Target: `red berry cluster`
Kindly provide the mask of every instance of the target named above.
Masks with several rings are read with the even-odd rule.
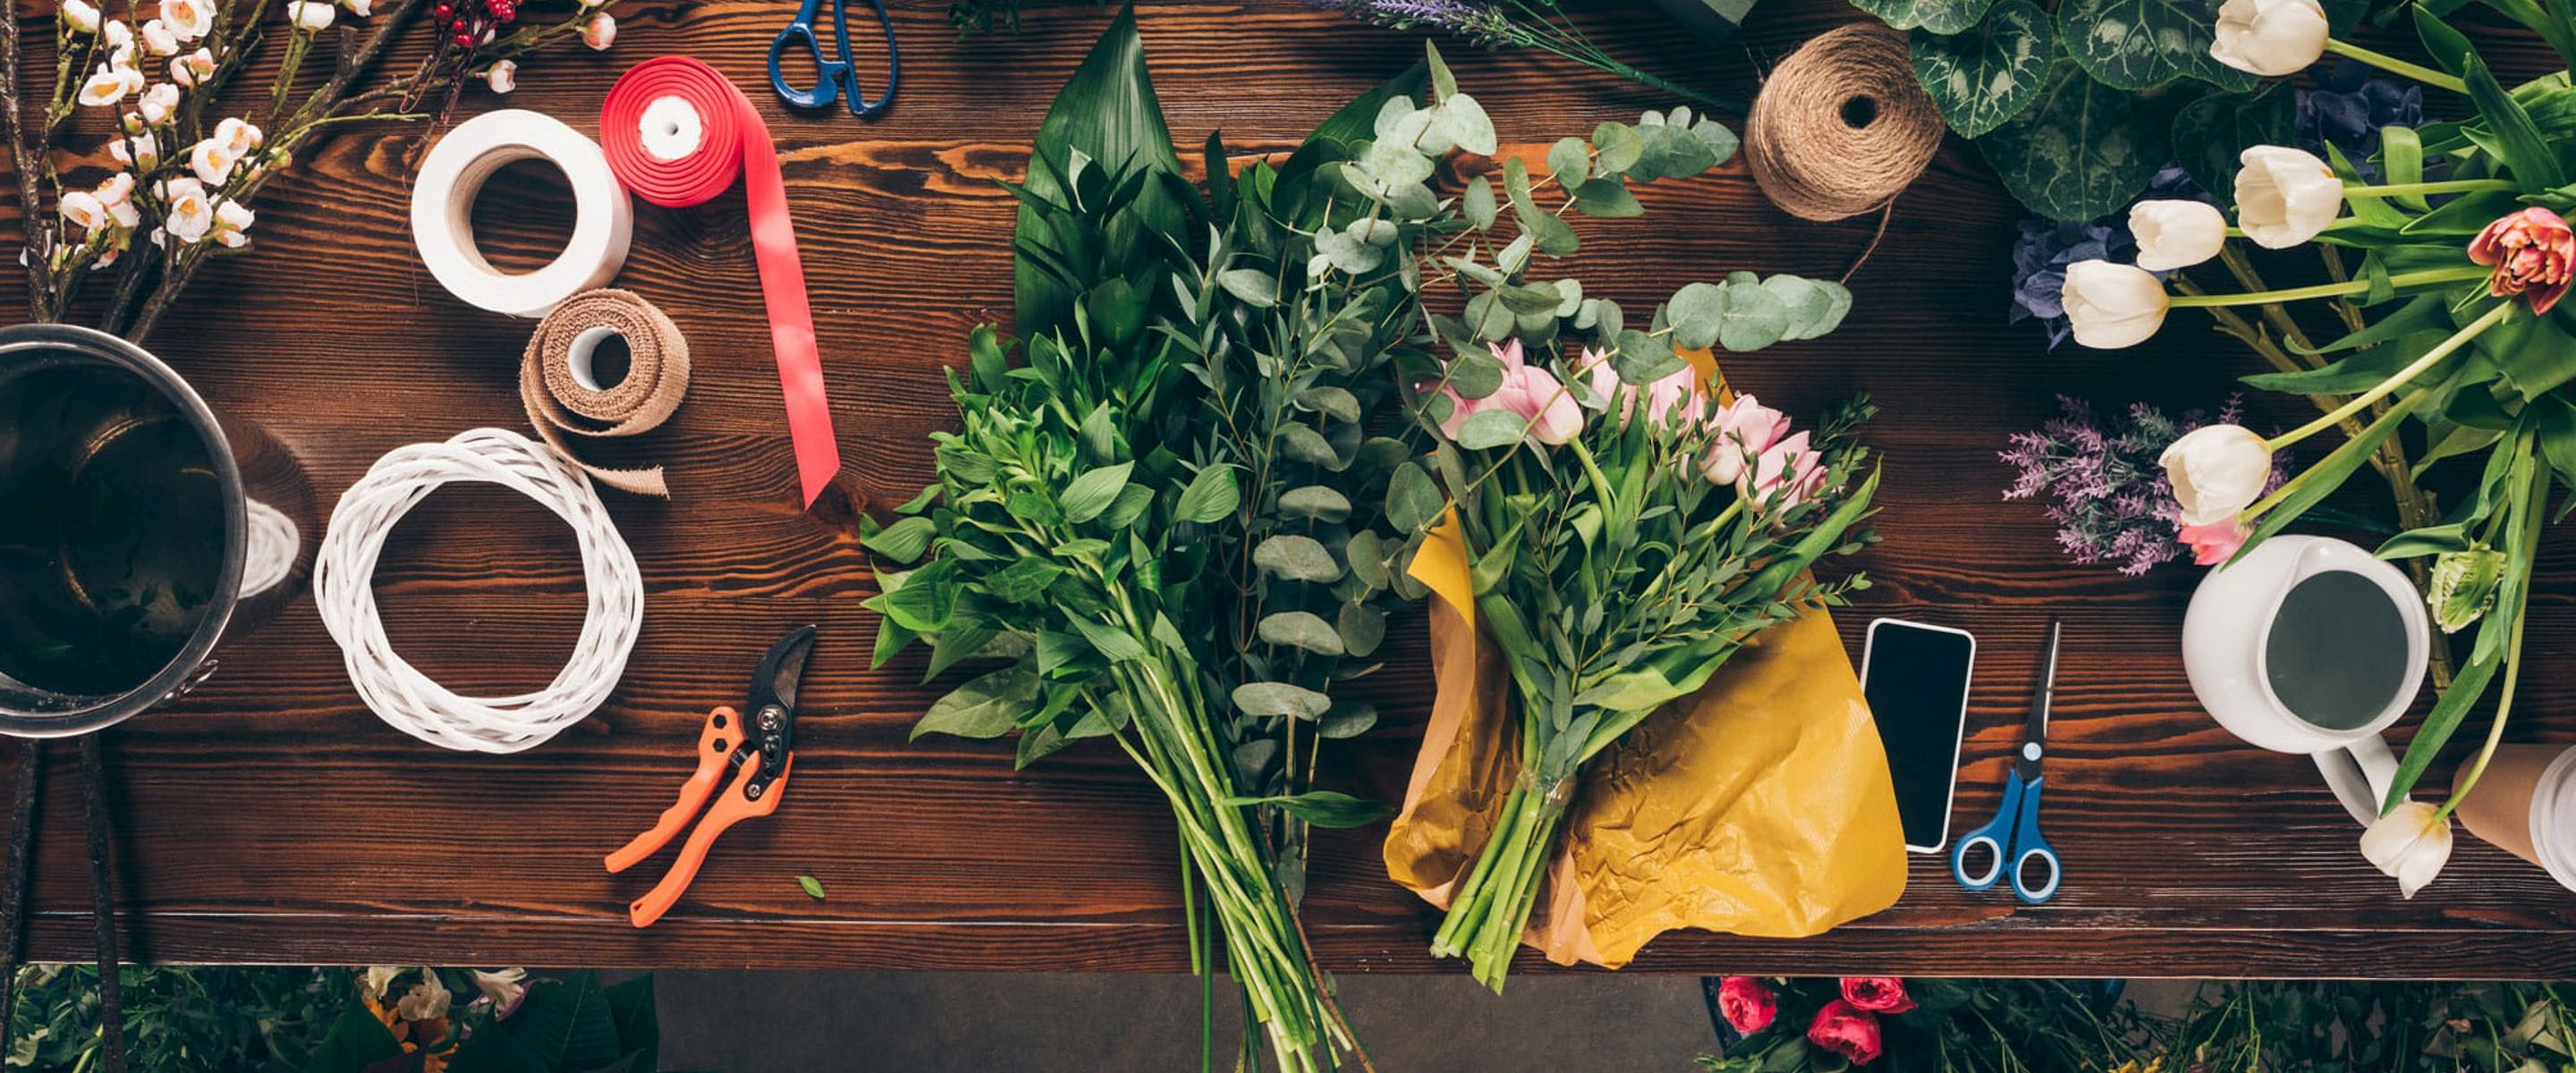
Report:
[[[434,17],[450,36],[451,43],[461,49],[469,49],[492,38],[500,28],[515,21],[520,0],[440,0],[433,9]]]

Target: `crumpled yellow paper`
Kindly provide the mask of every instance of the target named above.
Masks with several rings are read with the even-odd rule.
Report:
[[[1523,941],[1559,964],[1625,965],[1654,935],[1685,926],[1763,937],[1803,937],[1887,908],[1902,894],[1908,866],[1887,761],[1848,656],[1827,613],[1815,608],[1765,632],[1730,658],[1700,691],[1648,719],[1584,770],[1561,849]],[[1477,629],[1465,545],[1453,517],[1434,531],[1413,562],[1411,574],[1432,589],[1430,632],[1437,691],[1419,756],[1383,850],[1390,877],[1444,909],[1491,832],[1516,775],[1518,723],[1500,650]],[[1715,379],[1714,364],[1695,354],[1704,378]]]

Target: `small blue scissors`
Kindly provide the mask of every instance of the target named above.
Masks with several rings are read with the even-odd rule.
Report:
[[[2058,890],[2062,876],[2059,858],[2038,829],[2043,782],[2041,765],[2058,660],[2061,622],[2051,621],[2044,676],[2030,714],[2018,755],[2005,780],[2001,806],[1995,819],[1963,836],[1953,851],[1951,865],[1955,878],[1966,890],[1983,891],[1996,885],[2009,868],[2011,889],[2022,903],[2037,905],[2048,901]],[[1972,875],[1967,862],[1972,851],[1978,851],[1990,862]],[[2044,866],[2044,880],[2033,881],[2039,866]]]
[[[768,56],[768,73],[774,90],[789,106],[804,109],[826,109],[845,96],[851,114],[866,119],[888,108],[895,96],[899,82],[900,64],[894,31],[883,0],[866,0],[883,28],[888,62],[886,92],[874,100],[865,99],[859,84],[846,16],[847,0],[833,0],[836,58],[827,60],[812,23],[821,0],[801,0],[800,10],[774,38]],[[800,40],[811,53],[819,73],[818,83],[811,91],[790,86],[780,66],[785,49]]]

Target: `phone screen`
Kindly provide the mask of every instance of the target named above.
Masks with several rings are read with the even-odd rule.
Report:
[[[1937,852],[1945,843],[1975,646],[1973,637],[1962,631],[1881,618],[1871,624],[1864,653],[1863,688],[1888,758],[1907,848],[1920,852]]]

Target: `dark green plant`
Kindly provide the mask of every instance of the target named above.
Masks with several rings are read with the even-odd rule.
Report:
[[[143,1073],[228,1073],[232,1071],[301,1068],[341,1008],[355,1004],[354,973],[344,969],[300,968],[235,968],[213,969],[128,967],[119,971],[130,1069]],[[99,1046],[99,975],[89,965],[30,965],[19,968],[5,1069],[51,1072],[91,1069]]]

